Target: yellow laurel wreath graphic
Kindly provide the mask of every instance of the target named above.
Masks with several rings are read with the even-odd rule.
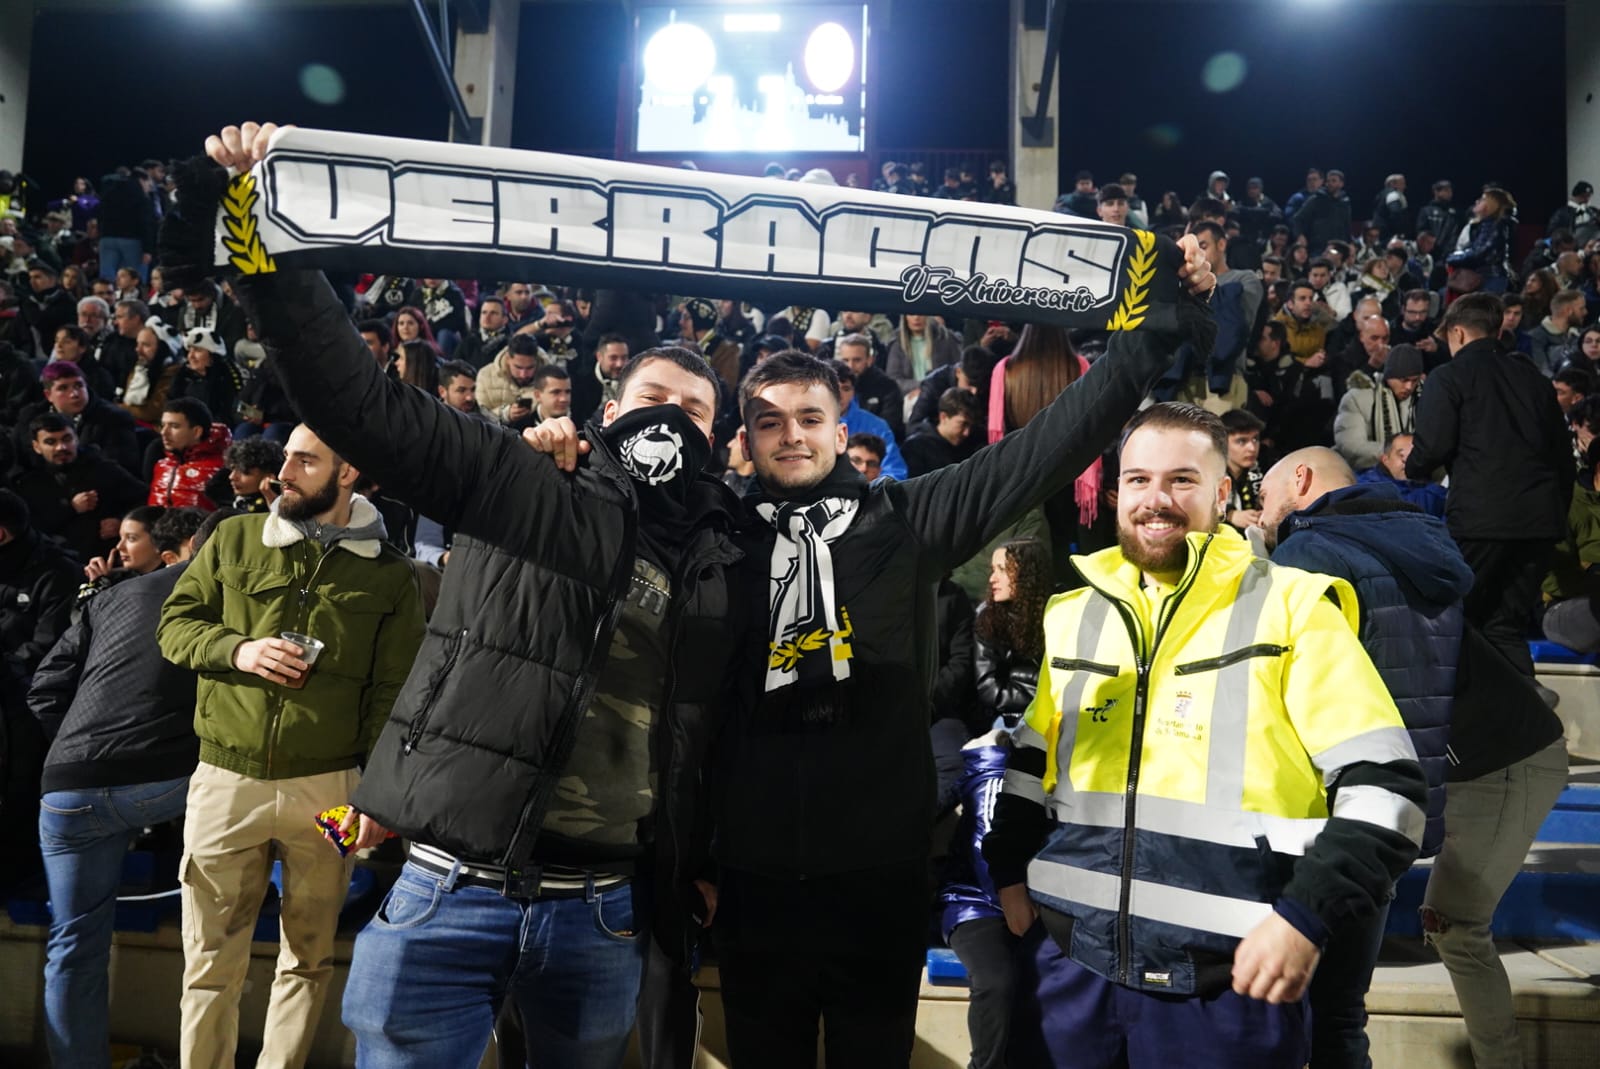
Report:
[[[1155,236],[1153,232],[1142,230],[1133,230],[1138,248],[1130,257],[1127,281],[1122,300],[1116,312],[1106,325],[1108,331],[1133,330],[1142,324],[1149,307],[1149,287],[1154,275],[1156,263]]]
[[[230,183],[222,203],[224,232],[221,243],[230,254],[229,261],[241,273],[251,275],[276,272],[275,260],[268,254],[261,241],[253,208],[259,199],[254,173],[246,172],[235,177]]]
[[[816,629],[787,642],[770,645],[769,667],[785,672],[792,671],[807,653],[825,648],[829,639],[837,634],[827,629]]]

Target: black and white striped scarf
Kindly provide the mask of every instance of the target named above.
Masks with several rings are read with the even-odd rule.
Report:
[[[840,497],[825,497],[811,502],[760,502],[754,511],[777,531],[770,564],[769,657],[764,689],[770,692],[798,682],[843,681],[850,677],[852,630],[847,609],[838,603],[830,544],[846,532],[858,511],[859,499]]]

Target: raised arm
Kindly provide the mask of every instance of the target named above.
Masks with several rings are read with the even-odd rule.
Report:
[[[294,410],[330,447],[414,508],[458,529],[464,512],[477,497],[481,483],[508,454],[516,439],[438,403],[437,399],[388,378],[372,357],[324,276],[314,271],[274,271],[267,259],[233,281],[233,290],[269,354]],[[166,284],[181,286],[212,273],[216,210],[226,189],[225,167],[243,171],[264,156],[276,127],[246,124],[207,138],[207,152],[215,166],[201,159],[184,162],[178,173],[181,208],[170,214],[162,231],[162,255]]]
[[[412,507],[452,527],[461,527],[463,513],[477,494],[480,482],[514,438],[484,421],[465,416],[419,390],[389,378],[374,359],[321,272],[285,271],[239,278],[232,286],[277,369],[294,410],[332,449]]]
[[[942,572],[967,559],[1032,508],[1068,486],[1115,440],[1123,424],[1134,414],[1153,381],[1169,366],[1184,338],[1175,334],[1140,331],[1114,333],[1106,354],[1024,428],[983,449],[965,461],[888,488],[924,549],[934,557],[932,567]]]

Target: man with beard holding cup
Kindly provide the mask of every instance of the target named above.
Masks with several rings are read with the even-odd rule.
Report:
[[[181,871],[185,963],[180,1042],[183,1065],[209,1069],[233,1065],[238,1032],[238,1004],[249,962],[252,933],[274,860],[283,863],[281,945],[258,1066],[292,1069],[305,1064],[333,968],[333,941],[353,862],[327,841],[315,821],[319,813],[350,801],[366,758],[406,678],[422,638],[422,606],[409,562],[384,542],[385,528],[375,507],[352,490],[360,473],[302,424],[291,434],[279,478],[283,491],[270,513],[240,516],[219,525],[163,606],[158,638],[164,657],[199,674],[195,726],[200,741],[200,763],[190,780]],[[353,812],[343,830],[355,833],[357,849],[376,845],[386,830],[370,817]],[[305,647],[282,637],[285,632],[309,636],[322,644],[313,669]]]

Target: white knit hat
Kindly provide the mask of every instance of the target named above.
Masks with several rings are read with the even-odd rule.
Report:
[[[225,355],[226,348],[220,336],[212,329],[197,327],[188,331],[184,338],[185,349],[198,349],[206,351],[218,356]]]

